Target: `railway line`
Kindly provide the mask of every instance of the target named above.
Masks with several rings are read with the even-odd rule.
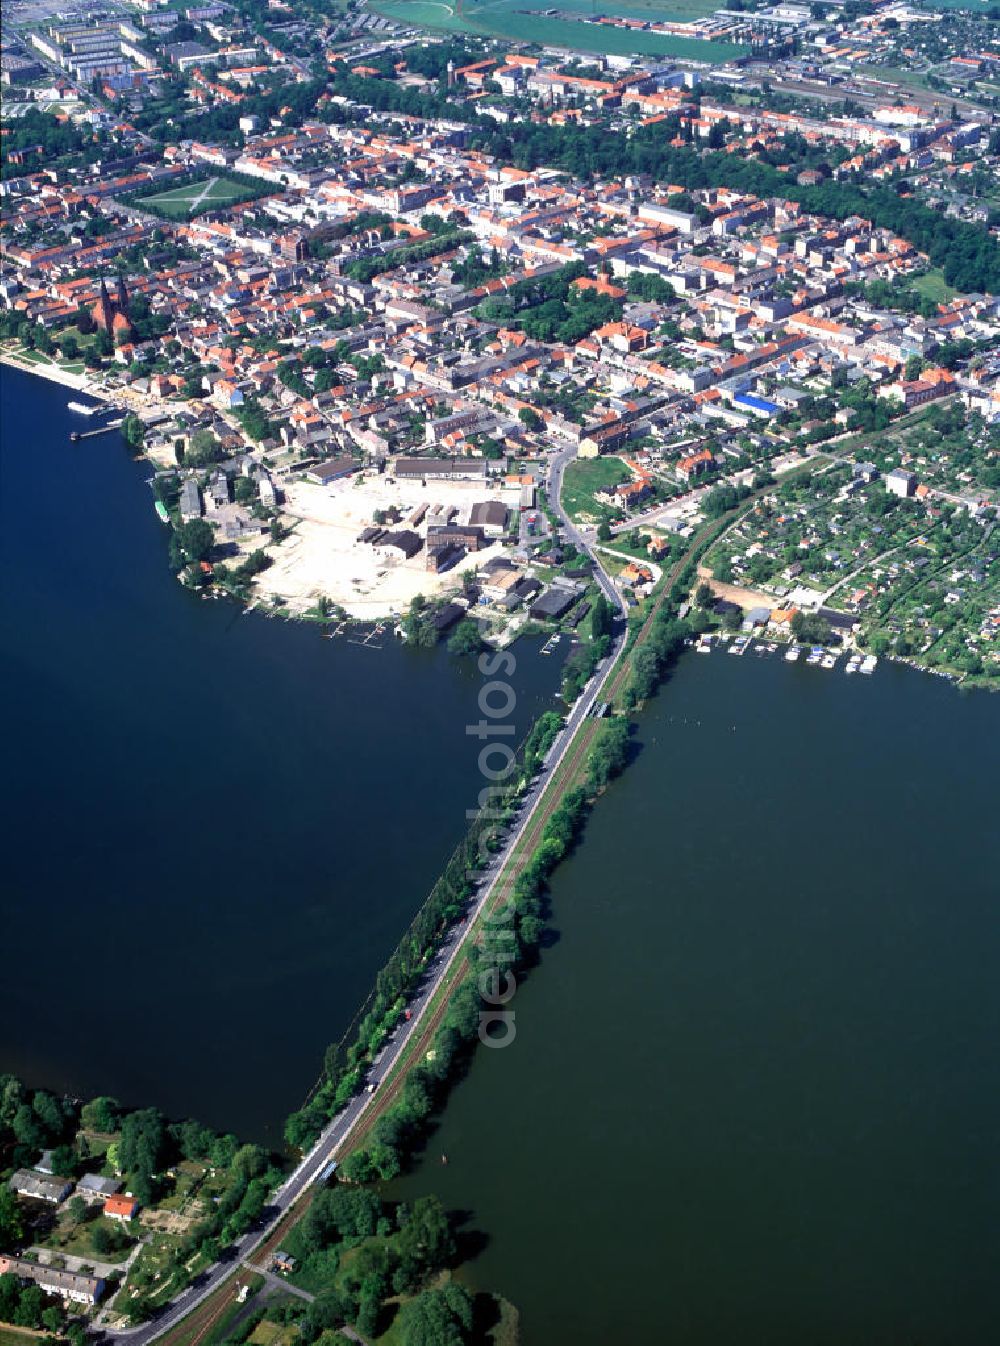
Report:
[[[401,1021],[368,1074],[376,1092],[355,1096],[330,1122],[317,1142],[278,1190],[266,1228],[244,1235],[205,1276],[201,1287],[189,1287],[152,1322],[108,1333],[120,1346],[149,1346],[156,1340],[167,1346],[199,1346],[254,1272],[248,1264],[265,1265],[291,1229],[306,1212],[314,1194],[336,1161],[359,1145],[400,1094],[409,1066],[428,1049],[450,1000],[465,974],[469,944],[480,936],[484,921],[497,909],[542,840],[545,828],[567,791],[585,780],[587,757],[599,727],[591,713],[599,698],[620,707],[629,667],[628,652],[646,642],[651,624],[691,557],[718,530],[755,502],[758,491],[729,516],[703,525],[683,555],[672,564],[644,624],[630,647],[626,622],[619,620],[612,649],[576,702],[549,753],[546,769],[530,783],[520,802],[512,832],[497,857],[487,867],[467,925],[456,926],[431,961],[427,985],[410,1001],[410,1019]],[[603,589],[620,598],[598,566]]]

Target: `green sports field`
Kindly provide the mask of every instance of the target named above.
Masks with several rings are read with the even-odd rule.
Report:
[[[986,13],[995,6],[996,0],[922,0],[922,7],[927,9],[943,11],[950,10],[964,10],[976,14]]]
[[[747,49],[735,43],[710,42],[650,32],[628,30],[523,12],[528,5],[538,9],[554,7],[561,11],[579,13],[581,20],[595,12],[589,0],[555,0],[553,6],[536,0],[465,0],[461,13],[457,12],[458,0],[371,0],[371,8],[402,24],[499,37],[541,45],[602,54],[663,56],[718,65],[745,53]],[[632,0],[627,4],[598,8],[598,12],[652,20],[688,22],[713,11],[718,6],[706,0],[654,0],[647,6],[640,0]]]
[[[186,219],[198,214],[223,208],[251,198],[256,194],[253,189],[226,177],[210,177],[203,180],[168,189],[136,200],[135,204],[140,208],[147,207],[159,213],[178,219]]]

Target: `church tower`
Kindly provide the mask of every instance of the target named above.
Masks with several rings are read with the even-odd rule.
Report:
[[[99,329],[120,341],[127,340],[132,329],[128,310],[129,306],[128,291],[123,277],[119,276],[116,288],[116,299],[112,301],[105,278],[101,277],[99,296],[91,311],[93,319]]]
[[[115,313],[107,287],[105,279],[102,275],[98,300],[92,311],[92,317],[99,328],[106,333],[111,334]]]

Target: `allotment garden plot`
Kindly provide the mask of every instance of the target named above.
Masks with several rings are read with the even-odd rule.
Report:
[[[1000,651],[996,636],[1000,615],[1000,574],[990,518],[937,487],[922,498],[902,499],[888,491],[882,478],[864,484],[846,463],[786,483],[755,506],[711,548],[705,559],[705,572],[722,585],[743,587],[778,605],[812,609],[822,605],[849,615],[859,623],[858,643],[877,654],[893,653],[947,673],[994,679],[1000,674]]]

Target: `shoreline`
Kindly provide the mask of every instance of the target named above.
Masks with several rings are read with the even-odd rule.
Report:
[[[898,667],[906,667],[915,672],[948,682],[954,689],[966,692],[977,690],[989,692],[1000,690],[996,683],[981,677],[977,682],[977,675],[958,673],[922,665],[909,656],[898,655],[890,651],[875,657],[880,661]],[[769,643],[760,633],[748,633],[751,640],[762,644],[773,643],[781,652],[797,648],[802,652],[810,648],[808,644],[795,640],[788,640],[775,635]],[[839,661],[853,653],[862,655],[867,652],[857,648],[836,648],[824,646],[825,650]],[[718,641],[726,635],[725,645],[728,651],[728,635],[717,627],[703,633]],[[694,652],[696,642],[692,640],[688,653]],[[733,640],[740,633],[731,633]]]
[[[85,374],[73,374],[57,362],[37,363],[25,359],[6,349],[0,348],[0,366],[7,366],[27,375],[37,377],[48,383],[82,394],[122,412],[137,411],[138,395],[126,387],[109,388],[96,380],[93,372]],[[135,455],[140,458],[148,457],[143,451]]]
[[[36,363],[19,356],[8,350],[1,350],[0,355],[0,364],[7,365],[26,374],[35,375],[51,383],[83,393],[105,402],[113,402],[113,398],[103,387],[92,382],[88,376],[83,374],[74,374],[54,362]]]
[[[242,610],[242,616],[255,610],[265,616],[314,624],[318,626],[341,625],[351,628],[398,624],[402,617],[361,617],[348,613],[344,617],[324,619],[309,616],[308,610],[298,611],[289,606],[272,607],[258,593],[246,601],[220,587],[214,597],[234,601]],[[127,399],[122,399],[84,375],[75,375],[52,363],[37,365],[21,358],[6,350],[0,350],[0,363],[30,375],[34,375],[58,386],[80,392],[113,406],[127,407]],[[945,680],[958,690],[1000,691],[995,682],[972,675],[926,667],[913,660],[912,656],[900,656],[888,652],[882,656],[889,662],[905,665],[919,672]],[[324,631],[323,638],[333,638]]]
[[[629,673],[629,661],[627,655],[639,647],[642,643],[646,632],[650,630],[651,626],[655,621],[657,610],[662,606],[668,608],[672,606],[675,600],[672,593],[667,572],[664,572],[663,580],[660,587],[659,596],[646,614],[642,624],[635,633],[634,642],[625,647],[623,651],[624,657],[619,666],[616,660],[608,670],[602,684],[594,689],[593,696],[595,697],[600,694],[601,686],[607,684],[609,677],[612,690],[619,677]],[[557,759],[552,766],[550,775],[544,779],[550,783],[555,777],[555,773],[560,764],[560,759]],[[566,789],[570,788],[572,781],[572,776],[567,774]],[[572,758],[565,769],[569,774],[573,768]],[[372,1122],[377,1114],[378,1104],[372,1109]],[[574,740],[570,739],[566,746],[566,751],[572,751],[571,745]],[[400,1067],[401,1072],[405,1072],[408,1068],[404,1060]],[[524,824],[525,828],[530,822],[533,814],[529,814]],[[364,1143],[367,1133],[362,1131],[360,1142]],[[410,1058],[410,1065],[419,1059],[415,1055]],[[629,711],[627,715],[630,720],[634,718],[634,712]],[[391,1092],[387,1091],[391,1108],[392,1097]],[[515,837],[512,844],[516,847],[519,837]],[[679,568],[683,564],[683,558],[676,563]],[[172,1333],[172,1326],[168,1324],[167,1331]],[[474,932],[470,923],[469,936]],[[420,1039],[416,1038],[416,1046],[420,1046]],[[500,877],[501,867],[497,874],[497,881]],[[427,1029],[434,1027],[433,1020]],[[660,690],[660,688],[654,688],[654,694]],[[172,1335],[170,1340],[177,1340]],[[583,732],[587,734],[587,727]],[[599,728],[594,732],[601,732]],[[542,801],[540,795],[538,803]],[[544,832],[541,837],[544,841]],[[539,821],[544,821],[544,816]],[[414,1032],[420,1032],[416,1028]],[[274,1237],[277,1238],[277,1230]],[[391,1070],[392,1062],[389,1063]],[[586,724],[589,726],[589,719]],[[397,1078],[402,1078],[402,1074]],[[390,1091],[392,1086],[390,1082]]]

